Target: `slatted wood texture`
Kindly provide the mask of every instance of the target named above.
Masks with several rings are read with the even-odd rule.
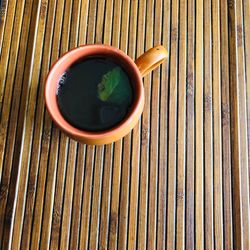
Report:
[[[115,249],[250,249],[249,167],[250,163],[250,0],[244,0],[86,0],[2,0],[0,10],[0,204],[0,249],[7,249]],[[60,132],[52,122],[45,108],[43,95],[45,78],[52,63],[65,52],[81,44],[100,43],[110,44],[121,49],[134,59],[154,45],[163,44],[169,51],[169,60],[151,74],[144,77],[145,97],[145,107],[141,119],[132,132],[120,141],[106,146],[87,146],[76,142]]]

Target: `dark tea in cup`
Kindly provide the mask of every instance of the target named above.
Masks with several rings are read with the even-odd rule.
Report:
[[[133,99],[133,94],[132,87],[129,76],[123,68],[111,58],[98,56],[94,56],[79,61],[73,64],[61,77],[58,84],[57,100],[60,111],[66,120],[75,127],[87,131],[102,131],[113,127],[123,120],[128,112],[130,111]]]

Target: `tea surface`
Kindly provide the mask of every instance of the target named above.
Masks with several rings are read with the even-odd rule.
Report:
[[[80,129],[91,131],[102,131],[113,127],[123,120],[126,115],[129,111],[132,104],[132,89],[129,78],[125,71],[117,64],[109,58],[96,57],[92,58],[88,58],[82,61],[80,61],[71,66],[61,77],[58,85],[57,100],[60,111],[66,120],[74,126]]]

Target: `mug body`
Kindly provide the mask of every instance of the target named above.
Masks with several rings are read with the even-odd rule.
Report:
[[[66,53],[54,63],[47,77],[45,87],[45,101],[47,109],[50,115],[59,128],[65,132],[68,136],[76,140],[87,144],[94,145],[109,144],[122,138],[131,131],[138,121],[143,110],[144,102],[144,89],[141,74],[137,66],[131,58],[119,49],[106,45],[85,45],[74,49]],[[124,68],[130,79],[133,91],[133,102],[131,110],[121,122],[115,126],[107,130],[95,132],[86,131],[76,128],[66,121],[60,111],[57,102],[57,94],[59,81],[64,72],[68,70],[73,64],[80,60],[82,60],[92,56],[100,56],[110,58],[112,59]]]

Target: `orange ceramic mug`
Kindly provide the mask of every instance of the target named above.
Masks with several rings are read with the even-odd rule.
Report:
[[[55,62],[48,75],[46,80],[45,93],[45,102],[48,110],[54,122],[68,135],[78,141],[88,144],[96,145],[107,144],[119,140],[131,131],[138,121],[142,113],[144,104],[144,90],[142,78],[144,76],[162,63],[167,58],[168,53],[163,46],[157,46],[150,49],[142,55],[134,62],[130,57],[120,50],[114,47],[106,45],[85,45],[72,50],[63,55],[59,60]],[[119,124],[107,130],[103,131],[93,132],[81,130],[72,126],[71,124],[66,121],[60,112],[57,102],[57,91],[59,79],[68,68],[77,61],[93,55],[102,56],[112,58],[120,64],[125,69],[131,80],[133,91],[133,102],[131,110]]]

